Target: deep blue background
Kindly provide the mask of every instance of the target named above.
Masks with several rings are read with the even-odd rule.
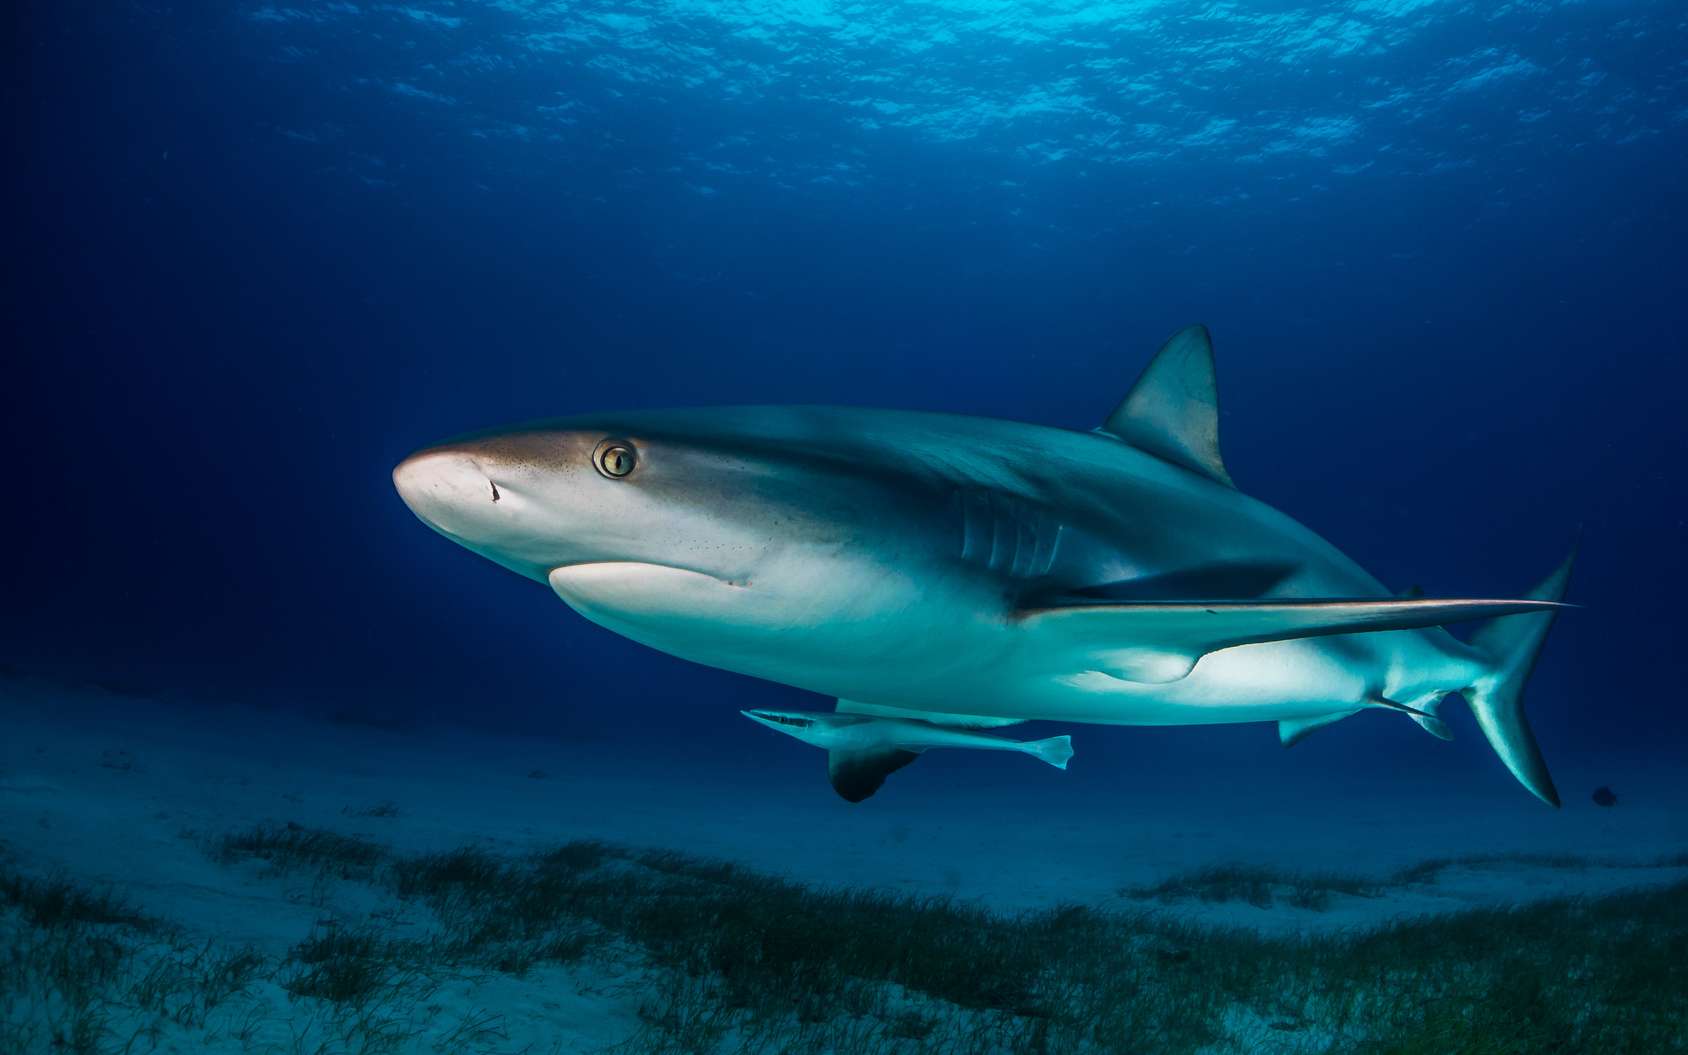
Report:
[[[619,737],[658,718],[724,744],[748,743],[735,707],[803,702],[798,693],[683,664],[602,633],[523,581],[433,536],[400,505],[387,477],[419,445],[468,428],[607,407],[802,401],[929,408],[1091,428],[1110,408],[1166,333],[1194,320],[1212,328],[1219,356],[1227,458],[1239,486],[1309,522],[1389,583],[1484,596],[1521,590],[1547,571],[1585,529],[1573,599],[1585,604],[1555,630],[1530,692],[1531,710],[1550,758],[1688,743],[1679,686],[1688,496],[1684,496],[1688,35],[1671,4],[1591,4],[1493,17],[1434,7],[1379,52],[1306,55],[1279,67],[1240,44],[1241,63],[1200,103],[1135,99],[1125,135],[1158,136],[1152,157],[1118,154],[1119,139],[1099,143],[1083,123],[1108,117],[1107,85],[1079,84],[1092,101],[1078,114],[982,119],[971,136],[860,118],[829,55],[798,38],[802,65],[761,92],[678,78],[641,82],[608,64],[614,33],[576,51],[527,52],[513,43],[522,20],[469,5],[434,5],[459,24],[394,7],[321,21],[255,7],[210,12],[114,4],[25,4],[14,37],[0,660],[28,669],[182,695]],[[937,98],[975,71],[1056,81],[1073,67],[1054,44],[969,53],[966,38],[932,59],[943,81],[910,88],[905,114],[970,104]],[[1290,141],[1212,140],[1210,110],[1244,116],[1353,115],[1359,129]],[[729,81],[765,49],[698,19],[675,20],[672,43],[710,48]],[[1490,46],[1535,66],[1439,93],[1422,87]],[[553,129],[510,130],[561,98],[573,115]],[[1217,46],[1228,30],[1181,21],[1174,41]],[[1085,25],[1092,53],[1111,54],[1117,25]],[[1408,733],[1382,722],[1355,733],[1408,749]],[[1159,105],[1180,131],[1129,131]],[[1421,85],[1391,112],[1389,83]]]

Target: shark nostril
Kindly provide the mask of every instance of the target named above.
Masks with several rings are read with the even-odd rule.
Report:
[[[496,503],[500,501],[501,496],[495,482],[489,481],[491,489],[492,502]]]

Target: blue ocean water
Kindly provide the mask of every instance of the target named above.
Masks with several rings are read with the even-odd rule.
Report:
[[[25,3],[13,16],[8,346],[0,425],[10,455],[0,642],[8,746],[0,762],[7,872],[113,888],[203,940],[258,948],[265,1028],[136,1025],[140,996],[74,1000],[18,966],[0,1046],[61,1051],[82,1035],[19,1008],[106,1009],[84,1048],[263,1049],[342,1014],[342,1004],[291,985],[287,958],[321,915],[368,927],[373,895],[342,873],[327,887],[221,868],[196,847],[257,823],[342,832],[410,853],[592,839],[727,859],[799,882],[942,894],[1004,910],[1139,905],[1119,892],[1219,862],[1375,875],[1435,857],[1534,854],[1500,882],[1483,869],[1446,902],[1371,894],[1336,905],[1342,924],[1682,880],[1679,868],[1651,868],[1688,844],[1688,727],[1675,685],[1688,566],[1684,337],[1688,330],[1688,11],[1665,0],[1023,3],[301,2],[295,4]],[[933,755],[856,808],[835,800],[818,754],[747,724],[741,708],[818,709],[829,700],[671,658],[587,624],[542,587],[500,570],[421,527],[392,490],[391,468],[415,448],[470,429],[589,411],[708,405],[819,403],[946,411],[1088,430],[1100,424],[1168,333],[1200,321],[1214,333],[1225,458],[1238,486],[1311,526],[1388,584],[1444,596],[1515,596],[1582,542],[1571,598],[1532,675],[1527,712],[1567,804],[1556,814],[1516,786],[1461,708],[1445,744],[1393,716],[1360,715],[1285,753],[1269,726],[1073,729],[1078,756],[1064,775],[990,756]],[[635,998],[568,997],[569,1028],[529,1023],[512,981],[445,1001],[492,1015],[481,1036],[427,1023],[377,1042],[323,1026],[322,1050],[711,1049]],[[792,1039],[729,1015],[718,1049],[969,1050],[1079,1050],[1072,1034],[997,1033],[970,1049],[940,1029]],[[1306,1005],[1262,1034],[1236,1021],[1201,1039],[1143,1027],[1105,1050],[1359,1050]],[[1319,913],[1221,897],[1191,902],[1199,923],[1315,933]],[[1582,1044],[1658,1044],[1657,1018]],[[1010,1015],[895,975],[901,993]],[[1482,1019],[1419,1049],[1474,1050]],[[701,1007],[733,1005],[700,966]],[[8,934],[31,903],[13,881]],[[602,989],[549,979],[546,992]]]

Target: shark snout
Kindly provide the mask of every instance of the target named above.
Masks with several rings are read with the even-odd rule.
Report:
[[[392,471],[394,486],[407,506],[424,522],[448,534],[461,537],[474,537],[476,526],[485,524],[504,496],[473,455],[453,449],[434,449],[418,452],[405,459]]]

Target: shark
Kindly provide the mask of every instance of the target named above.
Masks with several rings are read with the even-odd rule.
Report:
[[[1117,726],[1273,722],[1285,747],[1365,709],[1398,712],[1440,738],[1451,735],[1438,710],[1450,696],[1464,700],[1503,765],[1533,795],[1556,807],[1560,800],[1523,708],[1523,688],[1564,599],[1574,555],[1519,597],[1436,597],[1392,592],[1326,539],[1236,486],[1221,457],[1216,375],[1210,331],[1197,324],[1168,338],[1100,427],[1085,431],[961,415],[835,406],[744,406],[592,413],[472,433],[416,450],[393,470],[394,487],[415,516],[453,542],[553,591],[564,604],[600,627],[676,657],[830,697],[851,723],[814,719],[838,794],[857,802],[915,756],[905,723],[966,737],[1030,721]],[[1466,640],[1446,626],[1484,619]]]

